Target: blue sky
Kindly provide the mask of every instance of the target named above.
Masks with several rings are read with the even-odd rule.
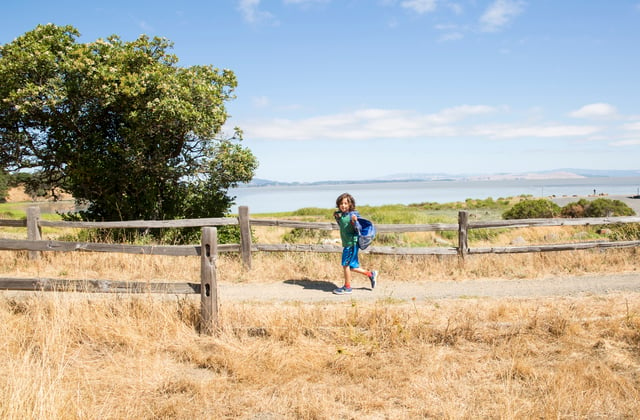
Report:
[[[131,41],[141,34],[170,38],[182,66],[205,64],[233,70],[238,78],[237,98],[228,104],[230,128],[237,125],[245,131],[244,144],[254,152],[260,163],[256,177],[282,181],[308,181],[373,178],[402,173],[484,174],[549,170],[559,168],[640,169],[640,0],[236,0],[172,2],[164,1],[24,1],[5,4],[0,19],[0,43],[5,43],[40,24],[74,25],[82,34],[80,42],[88,42],[114,34]]]

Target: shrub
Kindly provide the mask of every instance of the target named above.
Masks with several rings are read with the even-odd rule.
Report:
[[[581,199],[577,202],[568,204],[562,208],[561,213],[562,217],[576,218],[585,217],[601,217],[624,216],[631,216],[635,215],[635,211],[629,207],[623,202],[619,200],[614,200],[602,198],[599,198],[592,201]]]
[[[626,224],[618,224],[607,226],[611,231],[609,236],[611,240],[616,241],[634,241],[640,239],[640,223],[630,223]]]
[[[536,199],[532,200],[525,200],[516,204],[509,210],[503,213],[503,219],[518,219],[541,218],[552,218],[558,216],[560,213],[560,207],[552,201],[545,199]]]

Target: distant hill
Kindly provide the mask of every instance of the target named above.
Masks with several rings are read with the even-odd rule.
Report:
[[[531,180],[542,179],[570,179],[585,178],[608,177],[640,177],[640,170],[604,170],[563,168],[554,170],[519,173],[471,174],[424,173],[403,173],[393,174],[366,180],[351,180],[303,182],[283,182],[256,178],[249,183],[242,185],[252,187],[282,185],[329,185],[350,184],[421,181],[450,181],[461,180],[474,181],[523,180],[527,179]]]

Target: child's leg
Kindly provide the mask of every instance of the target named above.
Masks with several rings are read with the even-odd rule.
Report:
[[[349,266],[343,266],[344,276],[344,284],[345,288],[351,288],[351,270]]]
[[[366,270],[362,268],[358,267],[359,268],[352,268],[351,271],[370,277],[371,275],[371,271]]]
[[[342,259],[342,264],[344,276],[344,288],[351,288],[351,269],[354,265],[355,261],[355,267],[358,267],[357,260],[357,247],[353,246],[343,248]]]
[[[377,283],[378,272],[374,270],[369,271],[358,267],[359,268],[353,268],[350,270],[358,273],[367,276],[370,281],[371,285],[371,289],[374,289]]]

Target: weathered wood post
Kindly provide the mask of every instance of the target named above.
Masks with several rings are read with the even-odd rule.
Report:
[[[202,327],[201,329],[204,334],[211,335],[214,330],[218,328],[218,292],[216,272],[217,250],[217,229],[214,227],[203,227],[202,231],[201,246],[201,317]]]
[[[468,212],[464,211],[460,211],[458,215],[458,222],[459,226],[458,233],[458,255],[462,263],[464,263],[464,259],[468,251]]]
[[[41,240],[41,231],[39,226],[40,214],[40,208],[37,206],[31,206],[27,208],[27,240],[34,241]],[[29,260],[38,260],[40,257],[40,251],[29,251]]]
[[[241,246],[240,248],[242,260],[245,268],[250,270],[252,266],[251,253],[252,242],[251,235],[251,231],[249,221],[249,210],[247,206],[239,206],[239,216],[238,220],[240,228],[240,234]]]

